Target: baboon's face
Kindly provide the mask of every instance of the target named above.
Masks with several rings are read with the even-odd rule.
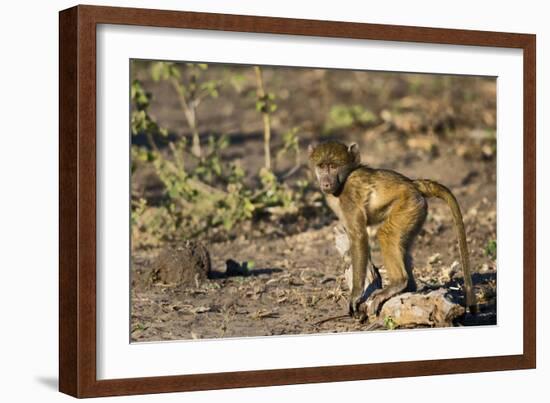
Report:
[[[318,183],[320,188],[322,192],[329,194],[334,194],[339,190],[342,183],[340,182],[341,172],[343,168],[342,166],[338,166],[332,162],[322,162],[315,165],[315,172]]]
[[[323,143],[316,146],[309,145],[308,151],[310,160],[312,165],[321,191],[327,194],[335,194],[339,192],[346,179],[349,174],[360,162],[357,144],[353,144],[348,147],[341,143],[331,142],[329,143]]]

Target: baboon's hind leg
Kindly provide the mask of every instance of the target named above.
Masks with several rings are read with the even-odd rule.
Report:
[[[386,221],[379,229],[378,236],[383,262],[386,272],[388,284],[384,288],[374,291],[366,303],[368,316],[376,315],[384,302],[407,289],[411,291],[416,291],[416,285],[412,271],[412,258],[410,254],[410,248],[426,217],[426,204],[422,199],[422,203],[411,203],[396,206],[396,213],[390,215]]]
[[[406,289],[407,292],[416,292],[418,288],[414,277],[413,270],[413,260],[412,256],[410,252],[411,245],[409,245],[409,250],[406,252],[405,257],[405,268],[408,278]]]

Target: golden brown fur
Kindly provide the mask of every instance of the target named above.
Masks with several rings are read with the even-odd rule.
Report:
[[[360,164],[358,146],[353,144],[348,147],[341,143],[330,142],[309,148],[309,155],[321,189],[326,195],[327,203],[343,224],[350,241],[350,249],[352,264],[352,286],[350,304],[350,313],[360,317],[359,307],[364,297],[363,293],[367,272],[376,271],[370,260],[367,226],[379,225],[378,236],[383,261],[389,282],[386,287],[373,291],[366,301],[367,312],[369,316],[377,313],[380,307],[386,300],[408,288],[415,290],[410,251],[414,239],[424,222],[427,212],[427,197],[437,197],[446,201],[451,209],[457,232],[465,281],[466,303],[473,312],[476,304],[471,281],[467,246],[462,216],[456,199],[448,189],[434,181],[426,180],[412,180],[392,170],[374,169]]]

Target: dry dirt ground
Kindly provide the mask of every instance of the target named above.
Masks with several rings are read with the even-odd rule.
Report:
[[[289,223],[277,217],[242,223],[231,237],[202,241],[210,253],[212,273],[209,280],[194,285],[180,286],[165,284],[144,285],[157,256],[163,248],[133,250],[131,270],[132,279],[130,332],[132,342],[189,339],[360,331],[366,326],[348,317],[317,323],[325,319],[346,313],[348,291],[343,276],[343,265],[334,245],[333,229],[336,218],[324,210],[323,216],[310,220],[302,219]],[[496,324],[496,263],[486,252],[488,242],[496,239],[496,155],[485,152],[476,137],[480,135],[477,128],[465,123],[460,136],[449,138],[429,136],[414,127],[404,136],[406,122],[395,122],[381,131],[382,123],[369,128],[352,129],[339,135],[342,141],[357,141],[361,148],[363,161],[372,166],[394,169],[412,178],[430,178],[447,185],[455,194],[461,206],[465,222],[475,289],[481,311],[476,317],[469,314],[456,320],[455,326]],[[445,287],[453,301],[462,303],[462,272],[452,263],[460,259],[450,212],[443,202],[430,200],[428,217],[413,250],[416,281],[420,291]],[[245,161],[248,168],[261,165],[261,136],[251,135],[243,142],[243,127],[259,127],[261,121],[257,114],[234,116],[239,106],[225,106],[216,114],[206,107],[201,117],[205,123],[200,133],[222,127],[223,116],[232,116],[221,131],[230,133],[231,145],[225,155]],[[153,110],[161,123],[171,127],[183,127],[172,96],[166,88],[150,83],[150,87],[165,95],[163,106],[154,104]],[[297,106],[295,115],[289,114],[292,107],[281,100],[281,116],[274,121],[274,132],[293,125],[284,119],[315,120],[314,113]],[[156,188],[150,175],[145,170],[134,177],[144,195]],[[332,91],[336,97],[352,100],[364,96],[352,89],[342,95],[343,79],[338,91]],[[495,84],[479,81],[480,92],[489,99],[494,99]],[[375,264],[381,265],[376,238],[371,245]],[[305,142],[315,137],[315,124],[302,135]],[[471,106],[473,114],[495,106],[490,102],[482,107]],[[316,79],[316,73],[301,78],[300,85]],[[395,90],[390,99],[404,99],[406,94]],[[308,176],[305,166],[295,175],[299,178]],[[285,83],[285,91],[292,87],[292,80],[279,79]],[[462,126],[459,117],[455,117],[457,133]],[[266,85],[275,86],[266,73]],[[273,147],[278,147],[276,134]],[[225,273],[230,265],[231,276]],[[277,168],[286,169],[283,163]]]
[[[365,327],[349,317],[316,325],[320,320],[346,312],[348,291],[343,276],[343,266],[334,245],[333,227],[335,222],[299,234],[286,235],[275,222],[260,234],[255,234],[251,223],[250,229],[234,239],[208,245],[214,277],[200,287],[176,287],[159,284],[148,288],[135,287],[132,293],[131,340],[140,341],[291,334],[327,332],[357,331]],[[486,254],[487,239],[495,239],[496,222],[494,177],[491,172],[486,172],[484,162],[466,162],[460,157],[451,155],[433,160],[429,167],[410,170],[412,176],[446,177],[445,171],[463,167],[464,177],[453,188],[463,208],[473,271],[476,293],[481,304],[481,313],[475,317],[466,316],[456,325],[491,324],[496,323],[496,264]],[[429,217],[414,247],[415,276],[420,289],[433,289],[442,286],[448,288],[452,298],[461,303],[462,281],[460,270],[451,270],[452,263],[459,258],[453,225],[446,205],[433,199],[429,204]],[[153,250],[134,252],[133,271],[146,275],[159,251]],[[248,262],[249,270],[241,275],[225,276],[228,259],[242,264]],[[380,265],[377,244],[373,242],[373,260]]]

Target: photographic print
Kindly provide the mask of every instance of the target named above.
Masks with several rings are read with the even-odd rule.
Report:
[[[175,11],[79,5],[59,12],[59,390],[76,398],[482,372],[536,367],[536,36],[531,34]]]
[[[134,59],[130,61],[131,232],[131,301],[130,342],[290,335],[492,325],[497,324],[496,153],[496,77],[488,77],[271,66],[262,66]]]

